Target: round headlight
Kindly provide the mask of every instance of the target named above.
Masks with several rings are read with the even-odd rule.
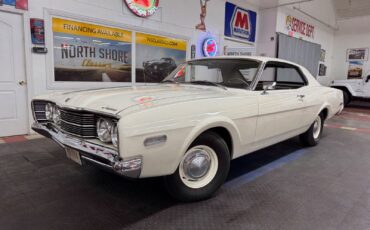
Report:
[[[53,115],[52,115],[54,123],[59,124],[60,120],[61,113],[59,108],[55,106],[53,110]]]
[[[118,127],[116,124],[115,126],[112,130],[111,136],[113,145],[116,147],[118,147]]]
[[[53,119],[53,115],[54,105],[50,103],[47,103],[45,107],[45,115],[47,120],[52,121]]]
[[[109,119],[100,118],[97,123],[97,130],[98,138],[103,142],[104,142],[108,143],[112,141],[111,135],[113,127],[114,126],[112,121],[108,120]]]

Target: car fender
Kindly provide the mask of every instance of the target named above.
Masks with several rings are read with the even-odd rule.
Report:
[[[219,127],[224,128],[228,131],[230,135],[232,140],[233,152],[237,151],[240,145],[241,136],[239,131],[237,127],[233,121],[229,118],[224,116],[215,116],[217,117],[213,117],[207,118],[198,123],[191,131],[187,136],[187,137],[184,142],[179,153],[177,161],[178,165],[180,164],[182,158],[191,145],[197,137],[198,137],[204,132],[210,129]],[[232,158],[232,153],[230,153]],[[172,170],[175,171],[176,169]]]
[[[356,92],[352,89],[351,85],[346,83],[338,83],[334,85],[331,85],[332,88],[340,89],[342,88],[346,88],[351,95],[349,96],[356,96]]]

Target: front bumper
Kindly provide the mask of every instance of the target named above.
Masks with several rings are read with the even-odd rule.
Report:
[[[142,157],[140,156],[127,159],[121,159],[117,151],[103,146],[80,139],[68,134],[63,133],[51,124],[41,124],[36,122],[32,124],[32,129],[36,132],[48,138],[52,139],[64,148],[68,147],[77,150],[80,154],[81,160],[85,163],[89,163],[102,168],[107,169],[122,176],[133,178],[139,178],[141,173],[142,165]]]

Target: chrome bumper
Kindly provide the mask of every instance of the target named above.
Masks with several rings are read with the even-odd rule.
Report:
[[[64,133],[60,131],[51,124],[41,124],[36,122],[32,124],[32,129],[36,132],[48,138],[52,139],[64,148],[68,147],[79,151],[81,159],[84,163],[90,163],[97,166],[107,169],[113,172],[126,177],[135,178],[139,178],[140,174],[141,174],[142,158],[141,156],[136,157],[127,159],[121,159],[117,151],[97,144],[86,141]]]

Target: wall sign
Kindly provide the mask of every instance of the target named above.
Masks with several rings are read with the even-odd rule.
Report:
[[[140,17],[147,17],[151,16],[155,13],[158,8],[159,2],[159,0],[124,0],[129,9],[136,15]]]
[[[0,5],[4,4],[5,5],[15,6],[16,9],[27,10],[28,10],[28,0],[0,0]]]
[[[226,1],[225,8],[225,28],[224,35],[227,37],[239,39],[248,42],[255,42],[256,32],[256,26],[257,16],[256,12],[249,10],[244,9]]]
[[[294,36],[294,34],[302,35],[310,38],[314,38],[314,33],[315,27],[290,15],[289,14],[286,18],[286,29],[288,30],[288,34],[291,36]]]
[[[227,56],[254,56],[256,52],[256,51],[255,47],[229,47],[225,46],[224,49],[224,54]]]
[[[156,83],[161,81],[171,73],[178,65],[182,63],[186,60],[186,56],[187,42],[184,40],[168,37],[159,36],[150,34],[141,33],[137,32],[136,35],[136,82],[143,83]]]
[[[347,61],[366,61],[368,60],[369,50],[368,48],[355,48],[353,49],[347,49]]]
[[[53,18],[52,23],[54,52],[54,65],[55,81],[105,82],[131,82],[131,41],[132,37],[131,32],[115,28],[108,27],[69,20],[58,18]]]
[[[209,39],[205,39],[203,43],[203,52],[204,56],[209,57],[215,57],[217,54],[218,50],[218,46],[217,41],[213,38],[207,38]]]
[[[44,25],[44,21],[43,19],[39,19],[31,18],[30,21],[31,32],[31,36],[32,44],[39,45],[45,45]]]

